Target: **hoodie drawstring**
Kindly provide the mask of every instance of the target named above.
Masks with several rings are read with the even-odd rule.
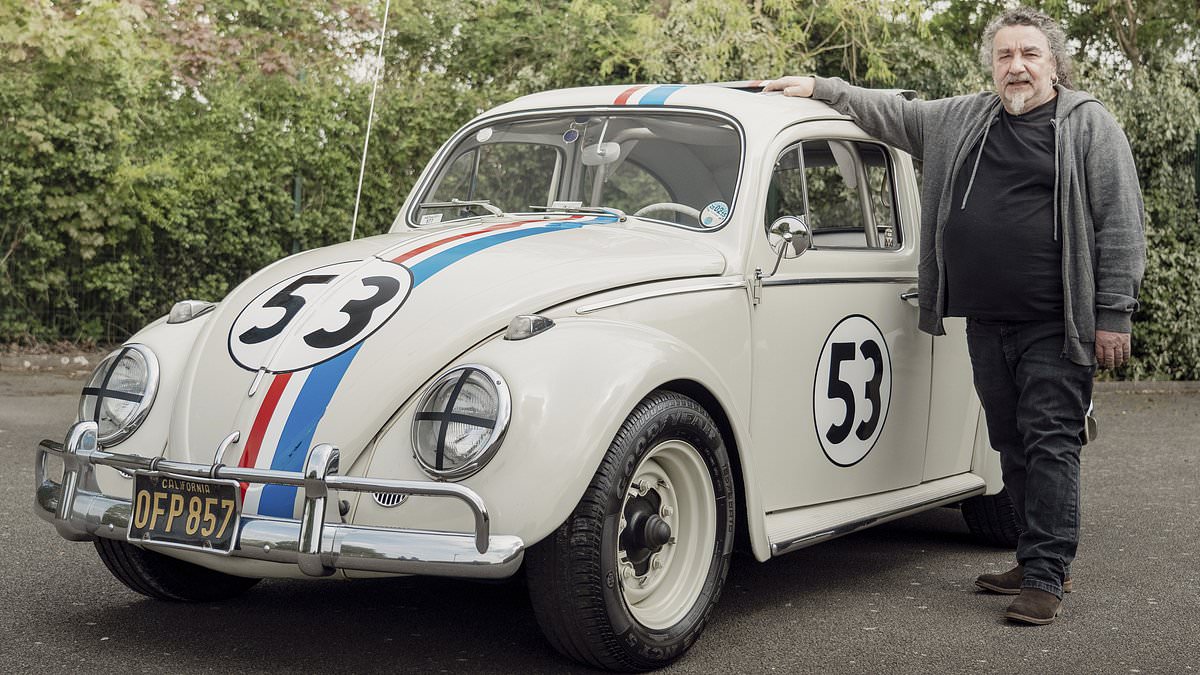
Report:
[[[995,120],[994,115],[985,123],[985,127],[981,141],[980,140],[979,150],[971,172],[967,187],[966,187],[960,210],[964,210],[976,177],[977,170],[982,156],[990,128]]]
[[[1059,241],[1059,184],[1060,178],[1059,174],[1060,170],[1059,165],[1059,128],[1057,119],[1051,119],[1051,125],[1054,130],[1054,191],[1053,220],[1054,226],[1053,233],[1055,242]]]

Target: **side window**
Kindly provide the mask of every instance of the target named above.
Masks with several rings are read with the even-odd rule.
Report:
[[[872,143],[832,139],[804,141],[788,148],[777,158],[767,196],[766,213],[768,226],[778,217],[787,215],[800,217],[812,229],[814,249],[862,248],[873,249],[895,249],[900,245],[890,165],[885,147]]]

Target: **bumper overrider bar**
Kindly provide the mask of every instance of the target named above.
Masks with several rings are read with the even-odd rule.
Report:
[[[126,541],[132,510],[131,501],[101,494],[93,470],[94,465],[112,466],[124,472],[153,471],[180,477],[204,479],[229,479],[248,483],[296,486],[304,491],[304,507],[300,521],[243,515],[232,556],[295,565],[307,576],[328,576],[338,569],[407,574],[478,578],[504,578],[518,571],[525,546],[518,536],[489,535],[489,516],[481,496],[458,484],[339,476],[339,449],[324,443],[311,448],[302,473],[226,466],[219,463],[206,465],[106,452],[98,448],[96,422],[86,420],[72,425],[63,444],[44,439],[38,446],[35,465],[35,512],[68,540],[85,541],[100,537]],[[474,534],[358,526],[324,521],[329,490],[449,497],[463,502],[474,515]],[[61,484],[47,477],[47,456],[61,457],[64,467]],[[131,544],[153,548],[161,545],[134,539]]]

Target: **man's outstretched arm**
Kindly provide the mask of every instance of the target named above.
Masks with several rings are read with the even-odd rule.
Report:
[[[919,101],[910,101],[892,92],[855,87],[837,78],[827,78],[800,76],[787,76],[772,81],[764,87],[764,93],[779,91],[786,96],[813,98],[828,103],[840,112],[850,116],[870,134],[911,154],[919,159],[923,157],[924,139],[924,120],[930,103]]]

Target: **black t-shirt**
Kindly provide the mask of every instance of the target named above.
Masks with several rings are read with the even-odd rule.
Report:
[[[969,153],[955,180],[951,213],[944,231],[944,256],[947,279],[947,315],[996,320],[1037,320],[1063,317],[1062,250],[1054,228],[1055,133],[1052,123],[1056,109],[1056,98],[1017,117],[1002,109],[986,138],[973,185],[963,209],[963,199],[979,149]]]

